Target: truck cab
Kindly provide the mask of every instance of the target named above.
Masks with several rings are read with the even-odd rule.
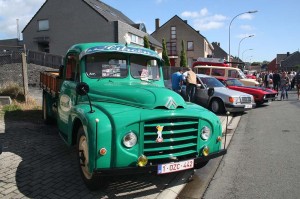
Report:
[[[41,73],[41,85],[43,89],[43,116],[46,122],[51,119],[56,121],[61,136],[68,146],[76,145],[77,151],[78,163],[83,180],[90,189],[94,189],[98,183],[104,183],[106,176],[135,173],[154,172],[158,174],[164,174],[203,167],[210,159],[226,154],[226,149],[221,149],[222,132],[221,122],[215,114],[200,106],[185,101],[180,95],[164,86],[164,80],[162,71],[163,61],[159,55],[152,50],[135,46],[116,43],[86,43],[73,45],[67,53],[64,66],[58,71],[45,72]]]

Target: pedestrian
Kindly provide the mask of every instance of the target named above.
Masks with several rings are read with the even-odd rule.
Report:
[[[294,77],[296,89],[297,89],[298,100],[300,100],[300,71],[298,71]]]
[[[284,100],[286,96],[287,101],[288,99],[288,94],[287,92],[289,84],[289,79],[285,71],[283,71],[282,74],[280,82],[281,94],[280,100]]]
[[[188,70],[186,74],[186,100],[190,102],[194,102],[195,93],[196,91],[197,79],[196,75],[189,66],[188,69]]]
[[[273,75],[273,86],[274,88],[273,89],[277,91],[277,96],[278,94],[279,89],[280,77],[280,73],[279,75],[278,71],[275,71]]]
[[[178,71],[172,74],[171,79],[172,86],[172,90],[178,93],[179,94],[181,94],[181,89],[183,81],[183,72],[181,68],[179,68]]]
[[[269,83],[270,79],[269,72],[266,71],[265,75],[264,76],[264,84],[265,88],[268,88],[269,87]]]

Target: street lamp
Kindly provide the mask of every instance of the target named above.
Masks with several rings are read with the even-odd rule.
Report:
[[[254,50],[252,49],[247,49],[243,51],[242,55],[242,59],[243,61],[244,53],[249,50]]]
[[[233,18],[230,23],[229,28],[229,55],[228,60],[230,63],[230,56],[231,58],[230,49],[230,31],[231,25],[234,19],[241,15],[249,13],[247,14],[250,14],[258,12],[257,10],[253,11],[249,11],[245,12],[239,14],[234,17]]]
[[[239,60],[240,46],[241,43],[244,39],[249,38],[255,36],[253,35],[249,35],[249,36],[242,38],[239,43],[238,50],[238,62]]]

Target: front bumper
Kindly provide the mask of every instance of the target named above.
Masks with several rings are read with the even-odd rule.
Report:
[[[152,173],[157,172],[158,165],[147,165],[144,167],[130,167],[116,168],[100,169],[96,169],[94,170],[94,174],[98,176],[106,176],[121,175],[125,175],[143,173]],[[227,149],[222,149],[218,152],[212,153],[207,156],[203,156],[195,158],[194,161],[194,166],[195,168],[197,164],[208,161],[211,159],[213,159],[226,154],[227,153]]]
[[[226,111],[233,112],[244,112],[252,109],[256,107],[256,104],[254,103],[252,103],[252,107],[250,108],[246,108],[246,104],[225,104],[225,107]]]

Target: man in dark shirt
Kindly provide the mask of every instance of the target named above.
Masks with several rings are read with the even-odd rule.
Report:
[[[277,93],[279,89],[280,75],[276,70],[273,75],[273,85],[275,91],[276,89]],[[277,94],[278,96],[278,93]]]

